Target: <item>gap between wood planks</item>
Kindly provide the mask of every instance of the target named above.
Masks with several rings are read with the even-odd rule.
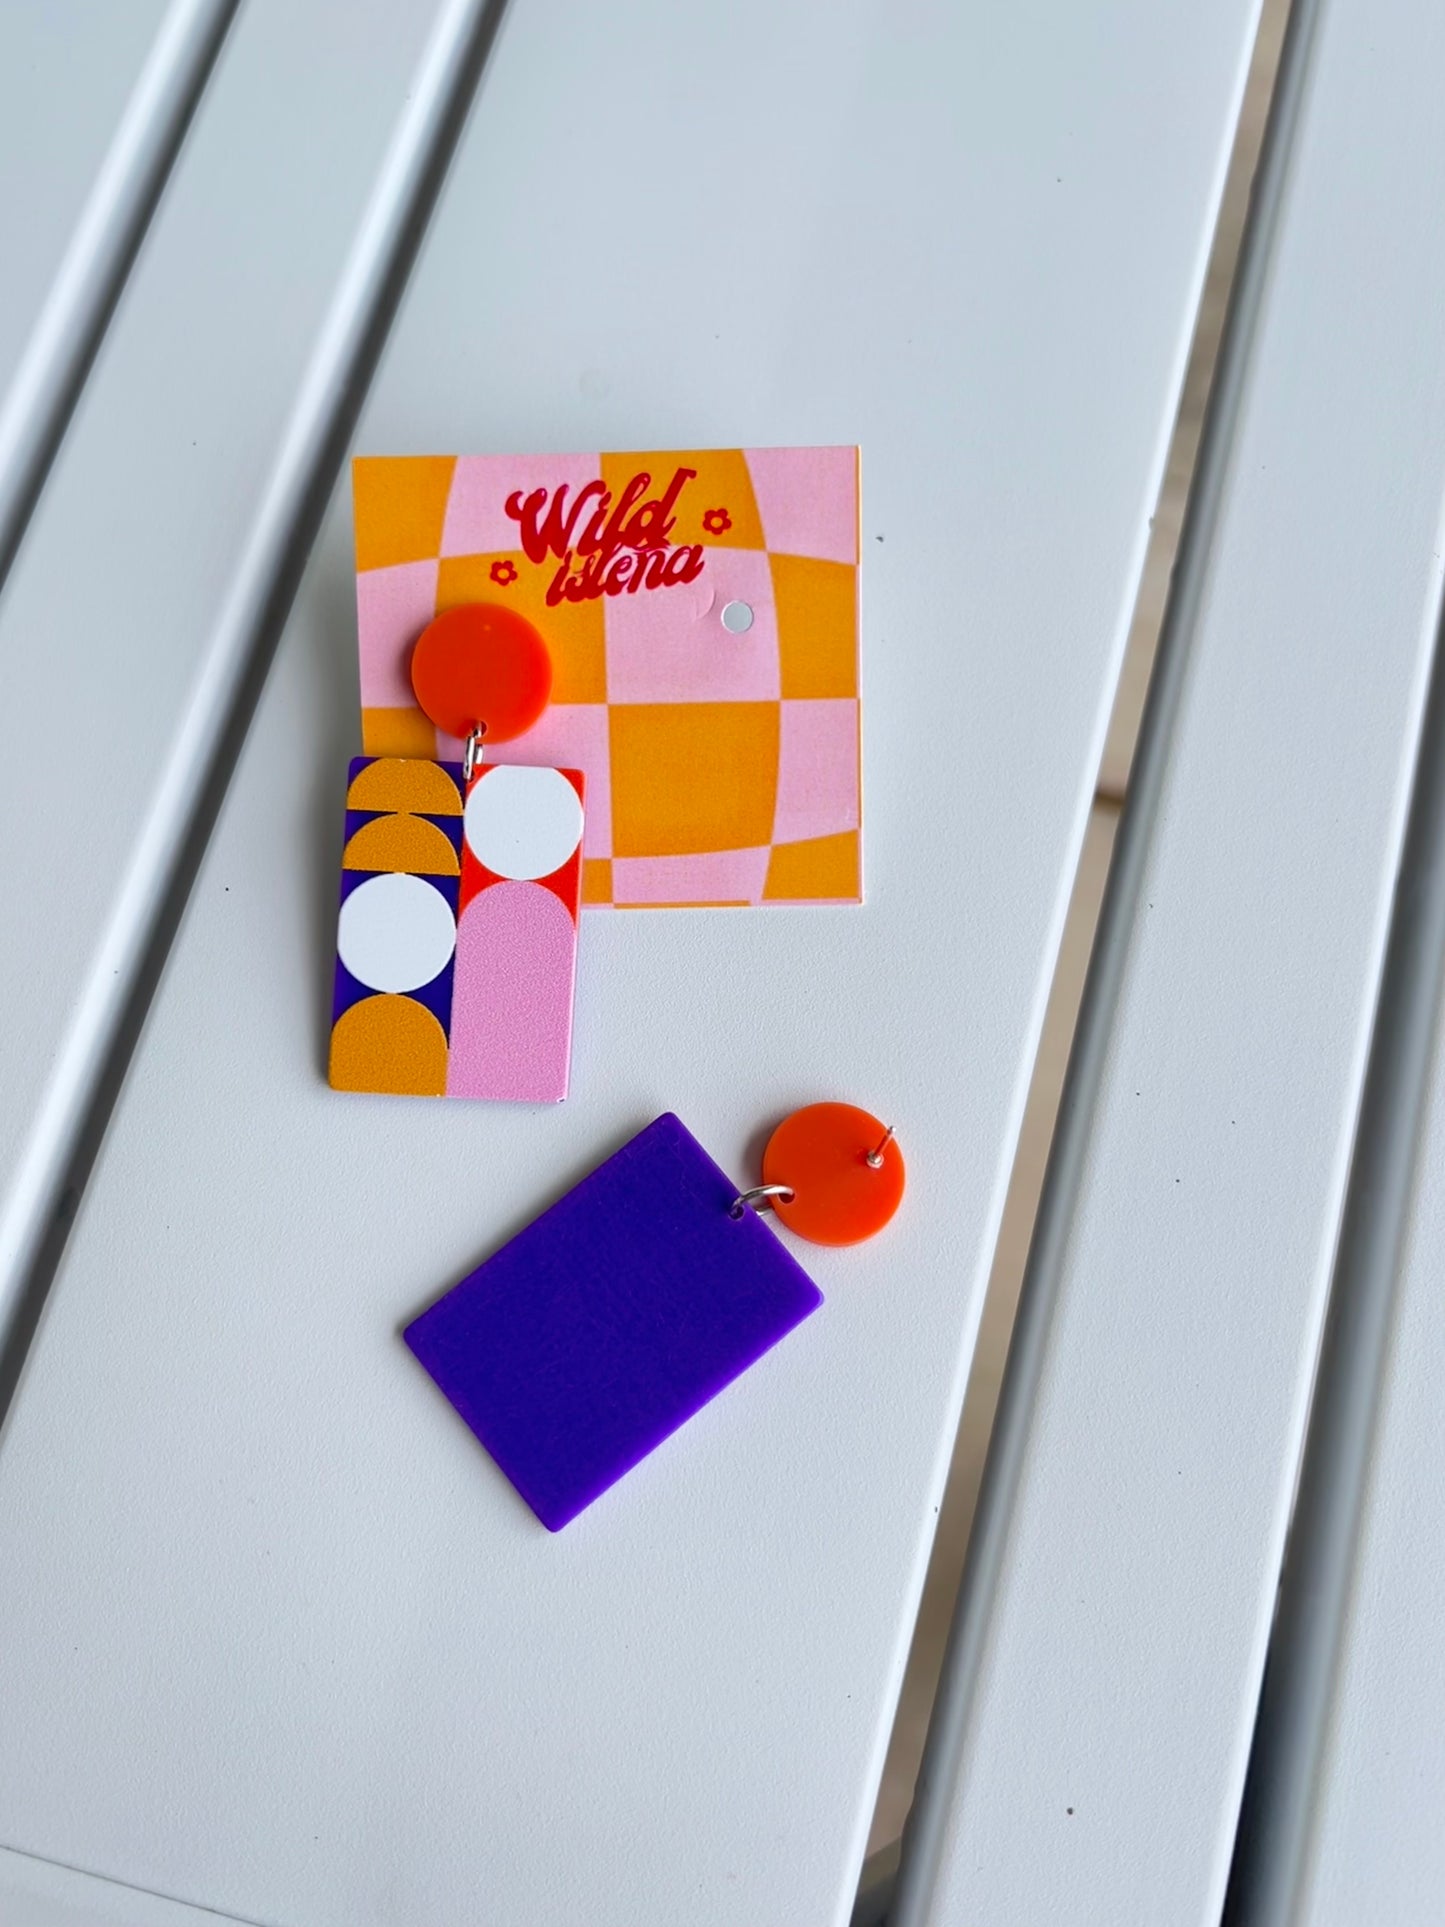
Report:
[[[1013,1320],[1061,1094],[1061,1089],[1163,615],[1267,112],[1275,83],[1289,0],[1265,0],[1179,406],[1104,751],[1036,1058],[949,1475],[872,1825],[855,1927],[884,1919],[899,1834],[909,1810],[961,1575]]]

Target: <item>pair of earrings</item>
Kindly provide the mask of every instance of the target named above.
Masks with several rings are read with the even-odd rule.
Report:
[[[821,1292],[757,1213],[766,1204],[796,1236],[827,1245],[854,1244],[884,1228],[902,1200],[905,1167],[891,1129],[857,1107],[831,1102],[795,1111],[770,1137],[758,1186],[739,1192],[675,1115],[663,1114],[405,1328],[406,1343],[538,1517],[552,1531],[566,1524],[822,1304]],[[362,756],[350,764],[330,1060],[331,1084],[342,1090],[560,1101],[567,1091],[581,878],[585,780],[579,769],[488,764],[483,752],[534,727],[549,702],[553,671],[543,637],[511,609],[473,603],[447,611],[425,627],[411,654],[411,681],[419,705],[438,731],[460,745],[459,761]]]

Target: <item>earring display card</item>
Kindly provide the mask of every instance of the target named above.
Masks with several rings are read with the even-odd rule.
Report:
[[[330,1082],[339,1090],[556,1102],[567,1094],[582,856],[584,778],[578,770],[482,765],[468,788],[460,764],[363,756],[350,764],[330,1056]]]
[[[576,765],[589,784],[582,900],[619,906],[859,901],[861,894],[858,644],[859,467],[856,447],[519,456],[361,457],[353,465],[363,744],[374,756],[459,757],[461,744],[440,734],[417,705],[410,678],[411,648],[435,615],[469,601],[499,604],[523,614],[544,635],[554,670],[551,705],[533,729],[488,751],[490,762]]]
[[[750,1209],[731,1217],[736,1188],[675,1116],[663,1114],[406,1328],[406,1343],[543,1524],[556,1532],[628,1472],[821,1304],[823,1296],[774,1233]]]

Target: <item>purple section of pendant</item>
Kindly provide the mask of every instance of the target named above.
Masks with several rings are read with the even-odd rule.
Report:
[[[774,1232],[750,1210],[735,1220],[728,1213],[738,1190],[673,1114],[663,1114],[407,1327],[404,1340],[544,1525],[555,1532],[604,1492],[822,1303],[822,1295]]]
[[[405,993],[431,1011],[449,1038],[456,951],[441,972],[427,984]],[[338,955],[335,965],[332,1027],[349,1007],[376,993],[372,987],[363,984],[348,971]],[[422,880],[437,889],[448,903],[455,919],[459,901],[460,877],[425,876]],[[378,872],[342,871],[338,903],[343,903],[351,892]]]

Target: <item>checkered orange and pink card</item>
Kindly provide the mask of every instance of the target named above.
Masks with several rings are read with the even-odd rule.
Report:
[[[857,902],[861,894],[857,642],[858,464],[854,448],[528,457],[365,458],[353,465],[364,755],[351,766],[331,1056],[332,1082],[342,1089],[552,1100],[566,1096],[578,916],[582,902],[623,907]],[[535,703],[490,740],[434,695],[464,625],[529,641],[542,677]]]
[[[859,452],[852,447],[512,456],[370,457],[353,464],[363,743],[369,755],[456,758],[461,744],[440,736],[416,703],[409,675],[410,649],[435,614],[468,601],[507,602],[544,634],[555,667],[551,703],[536,728],[496,749],[496,761],[577,766],[588,778],[582,900],[589,905],[855,903],[861,895],[858,663]],[[636,476],[647,474],[649,495],[662,495],[679,471],[689,471],[671,505],[670,549],[697,547],[703,564],[694,579],[548,603],[562,558],[552,551],[534,561],[507,503],[545,492],[549,510],[562,489],[564,511],[595,483],[616,503]],[[723,610],[737,603],[751,612],[750,626],[738,633],[723,625]],[[594,490],[572,534],[581,535],[601,496]]]

